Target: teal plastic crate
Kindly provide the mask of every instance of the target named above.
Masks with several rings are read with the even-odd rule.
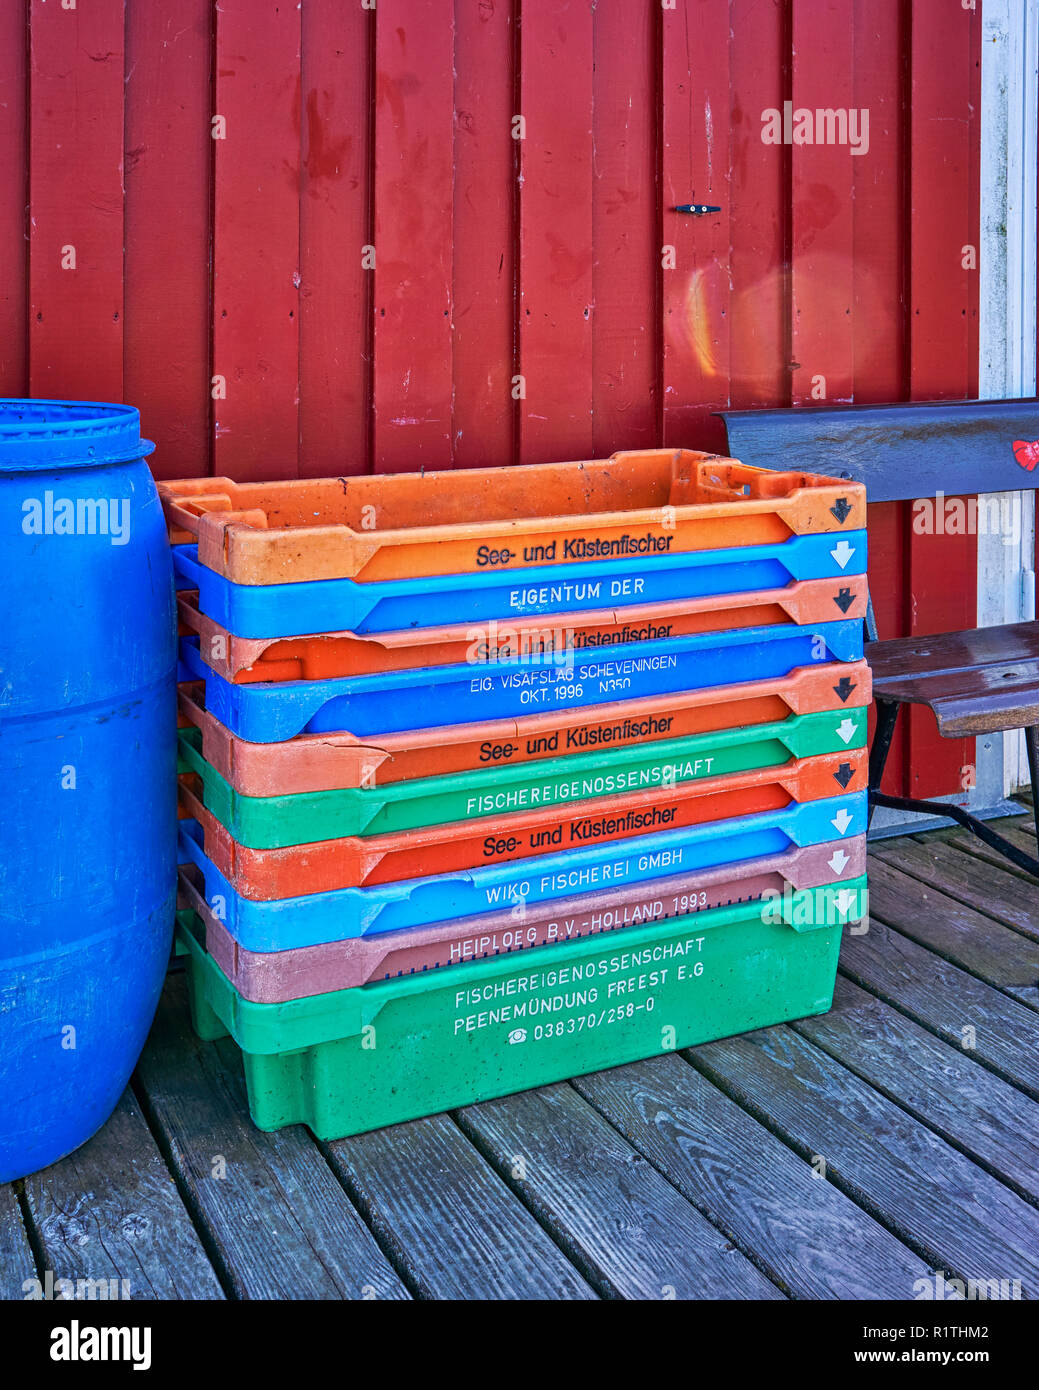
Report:
[[[179,913],[179,938],[187,956],[193,1019],[199,1035],[209,1040],[230,1033],[242,1051],[251,1115],[264,1131],[303,1121],[321,1140],[346,1136],[827,1010],[831,1003],[842,925],[863,916],[866,878],[848,884],[801,890],[782,899],[750,902],[554,946],[277,1004],[244,1001],[197,939],[201,925],[193,913]]]

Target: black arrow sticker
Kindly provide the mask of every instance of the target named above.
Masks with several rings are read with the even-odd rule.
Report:
[[[844,497],[838,499],[830,510],[832,514],[840,524],[843,524],[851,512],[852,508],[847,499]]]
[[[856,686],[848,677],[842,677],[837,685],[833,687],[835,692],[843,704],[847,701]]]
[[[842,787],[845,790],[855,774],[849,763],[842,763],[834,774],[835,780],[837,780]]]
[[[850,588],[844,587],[839,590],[838,594],[834,598],[834,602],[845,615],[854,602],[854,598]]]

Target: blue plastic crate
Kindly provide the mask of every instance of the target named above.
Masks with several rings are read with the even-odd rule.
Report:
[[[346,732],[359,736],[501,718],[785,676],[797,668],[827,662],[861,660],[863,653],[862,622],[846,620],[809,627],[790,625],[711,632],[663,641],[630,644],[604,653],[594,648],[544,654],[513,662],[416,668],[360,677],[235,685],[218,676],[202,659],[196,637],[181,637],[181,680],[204,680],[206,708],[235,735],[255,743],[282,741],[304,733]]]
[[[198,563],[196,546],[177,546],[173,553],[179,587],[199,590],[200,610],[238,636],[252,638],[286,637],[334,631],[351,631],[363,634],[430,626],[670,601],[787,587],[792,582],[860,574],[866,571],[866,532],[862,530],[839,536],[829,533],[798,536],[779,544],[535,567],[511,571],[428,577],[367,583],[344,579],[252,586],[235,584]]]
[[[207,902],[241,947],[256,952],[278,951],[507,909],[521,902],[540,902],[750,859],[808,845],[847,840],[866,831],[867,793],[788,805],[783,809],[532,858],[366,888],[354,888],[258,902],[240,896],[202,851],[202,829],[193,820],[180,822],[181,860],[195,862],[203,872]]]

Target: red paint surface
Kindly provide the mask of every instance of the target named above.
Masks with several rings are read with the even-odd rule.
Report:
[[[729,304],[729,397],[732,408],[790,405],[788,226],[790,172],[788,151],[768,146],[761,140],[761,110],[780,109],[788,93],[789,33],[783,6],[756,7],[753,23],[741,22],[748,6],[736,5],[729,51],[732,177],[729,184],[732,212],[729,220],[731,293]]]
[[[281,0],[222,0],[216,13],[215,114],[226,120],[226,138],[215,139],[213,321],[212,374],[226,382],[226,399],[213,399],[213,466],[215,473],[241,479],[291,477],[298,473],[299,395],[299,263],[301,28],[300,9]]]
[[[832,132],[814,114],[828,109],[849,113],[845,133],[839,129],[835,113],[832,133],[851,139],[850,112],[856,110],[854,80],[854,32],[848,21],[846,0],[793,0],[792,23],[793,53],[791,131],[798,112],[813,112],[810,128],[798,124],[801,134],[811,133],[813,142],[792,144],[792,405],[836,405],[853,401],[855,380],[853,348],[853,242],[856,207],[854,199],[855,165],[870,155],[854,153],[852,144],[819,143]],[[857,121],[855,133],[864,138]]]
[[[11,61],[25,42],[25,17],[13,5],[0,8],[0,393],[15,396],[25,393],[28,383],[27,322],[27,287],[28,249],[27,240],[28,171],[26,165],[26,64]]]
[[[827,399],[961,398],[976,393],[977,273],[960,270],[960,246],[977,240],[980,16],[948,1],[677,0],[674,11],[607,0],[380,0],[376,11],[339,0],[308,0],[304,9],[267,0],[92,0],[73,11],[32,0],[30,72],[24,7],[3,6],[0,33],[0,390],[128,398],[140,404],[161,477],[225,472],[243,479],[588,457],[661,442],[723,448],[723,433],[710,412],[722,406],[783,405],[810,398],[810,372],[827,376]],[[976,602],[974,540],[913,535],[905,506],[872,508],[870,577],[882,636],[971,624]],[[870,108],[870,152],[763,144],[761,112],[788,99],[814,106]],[[925,715],[893,749],[889,785],[953,791],[970,747],[936,739]],[[720,204],[722,213],[695,219],[669,211],[688,200]],[[77,245],[77,272],[60,270],[61,245]],[[210,139],[213,112],[227,117],[227,141]],[[227,377],[227,400],[211,400],[212,375]],[[377,269],[362,268],[362,247],[375,240]],[[526,116],[526,140],[512,140],[512,116]],[[661,268],[665,244],[676,246],[676,270]],[[514,374],[524,374],[526,399],[513,399]]]
[[[519,150],[510,132],[515,103],[516,0],[464,0],[456,5],[453,224],[452,457],[455,467],[481,467],[514,464],[518,413],[512,394],[515,357],[513,298],[516,269],[515,225]]]
[[[154,4],[128,6],[126,12],[124,332],[124,395],[141,410],[142,432],[159,445],[151,461],[156,476],[164,479],[207,474],[210,454],[209,384],[200,366],[208,359],[210,332],[210,181],[213,152],[209,129],[211,106],[212,5],[206,0],[181,0],[175,13]]]
[[[710,412],[729,404],[730,350],[730,260],[732,207],[730,37],[734,9],[748,8],[716,0],[699,0],[661,13],[662,130],[662,239],[664,248],[674,248],[674,268],[662,268],[663,344],[663,442],[670,444],[692,436],[705,440],[703,447],[724,449],[724,429]],[[720,207],[722,211],[701,216],[674,213],[676,205],[699,203]]]
[[[659,206],[655,148],[656,125],[655,12],[651,6],[638,18],[626,6],[614,4],[598,8],[594,24],[592,243],[594,254],[592,293],[592,452],[600,457],[622,448],[655,447],[660,441],[660,399],[656,308],[659,274]]]
[[[370,433],[372,271],[363,269],[360,247],[372,242],[371,171],[369,132],[372,85],[367,57],[374,24],[373,12],[335,0],[309,0],[302,13],[302,139],[299,214],[300,250],[299,359],[299,473],[302,478],[368,472]]]
[[[520,30],[519,112],[526,121],[525,137],[520,142],[519,368],[526,396],[519,401],[520,459],[532,462],[587,456],[592,450],[593,366],[592,362],[593,270],[593,13],[591,0],[543,0],[537,5],[524,5]]]
[[[100,0],[72,11],[34,0],[29,8],[31,49],[29,339],[29,386],[33,396],[123,399],[123,184],[124,0]],[[16,52],[2,55],[5,63],[22,56]]]
[[[383,0],[377,11],[375,38],[376,81],[374,150],[376,267],[375,271],[374,466],[377,472],[446,468],[451,465],[451,269],[452,265],[453,19],[440,0]]]

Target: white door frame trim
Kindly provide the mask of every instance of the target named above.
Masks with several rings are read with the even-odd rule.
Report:
[[[1037,135],[1039,123],[1039,0],[983,0],[982,17],[979,296],[979,397],[983,399],[1030,397],[1036,394]],[[977,625],[981,626],[1035,618],[1035,544],[1034,493],[1005,494],[1001,499],[1009,525],[1005,535],[978,535]],[[978,738],[978,801],[991,804],[1029,780],[1021,734]]]

